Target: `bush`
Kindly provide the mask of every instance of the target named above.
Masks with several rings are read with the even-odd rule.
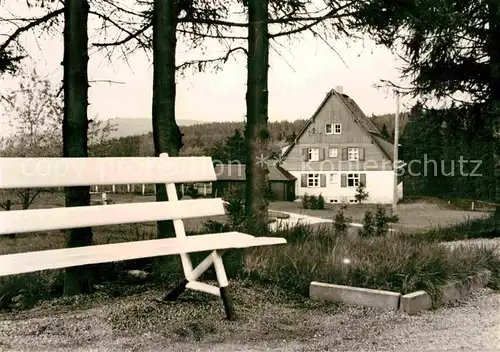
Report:
[[[305,209],[309,209],[310,207],[310,201],[309,196],[306,192],[302,198],[302,208]]]
[[[217,221],[212,220],[208,220],[203,223],[203,228],[204,232],[210,233],[214,233],[227,232],[231,231],[231,226],[227,224]]]
[[[240,229],[244,225],[246,213],[245,212],[245,199],[242,190],[237,188],[232,187],[228,191],[223,198],[227,203],[227,211],[230,222],[231,228],[235,230]]]
[[[361,236],[368,237],[373,236],[373,235],[375,231],[374,223],[374,219],[373,215],[371,211],[366,211],[364,215],[363,222],[363,228],[359,232]]]
[[[325,207],[325,200],[321,193],[318,197],[318,209],[323,210]]]
[[[393,208],[391,208],[390,211],[390,215],[387,216],[388,222],[391,223],[395,223],[399,222],[399,216],[395,213]]]
[[[377,209],[375,213],[374,222],[373,220],[374,233],[372,233],[376,236],[383,236],[388,233],[389,227],[389,220],[390,220],[385,211],[385,208],[381,205],[377,205]]]
[[[346,205],[342,204],[339,211],[336,214],[334,218],[334,226],[335,234],[338,235],[346,235],[349,227],[349,225],[352,220],[351,218],[345,216],[345,211],[347,207]]]
[[[361,181],[356,189],[355,198],[360,204],[361,204],[363,200],[365,200],[369,197],[369,193],[365,191],[365,186]]]
[[[51,271],[32,273],[2,277],[0,279],[0,310],[17,310],[30,308],[34,306],[41,300],[48,299],[52,297],[62,295],[63,291],[63,286],[64,270],[51,270]]]
[[[197,188],[194,187],[194,184],[190,183],[186,185],[185,191],[185,195],[190,197],[194,199],[201,197]]]
[[[306,192],[302,198],[302,208],[305,209],[314,209],[312,210],[324,209],[325,203],[324,197],[321,194],[318,196],[313,195],[309,196]]]
[[[309,208],[314,210],[318,209],[318,198],[314,195],[313,195],[309,197]]]

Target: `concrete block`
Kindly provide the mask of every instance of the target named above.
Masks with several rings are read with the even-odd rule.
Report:
[[[480,289],[485,287],[488,283],[491,277],[491,272],[487,270],[478,273],[474,275],[469,277],[466,281],[462,282],[454,282],[443,286],[440,290],[440,303],[443,304],[461,299],[468,295],[472,292]]]
[[[432,308],[432,300],[430,296],[427,292],[423,291],[417,291],[412,293],[401,296],[400,305],[400,310],[406,313],[411,315],[423,310],[428,310]]]
[[[312,282],[310,286],[310,298],[317,300],[325,300],[344,303],[346,304],[353,305],[367,306],[386,309],[392,309],[397,310],[399,306],[399,301],[402,294],[395,292],[370,289],[346,286],[322,283],[318,282]]]

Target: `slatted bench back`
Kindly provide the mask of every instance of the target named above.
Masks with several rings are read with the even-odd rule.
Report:
[[[218,198],[212,199],[177,200],[174,183],[216,181],[216,175],[210,157],[170,157],[164,153],[160,157],[86,158],[0,158],[0,189],[25,188],[38,188],[143,183],[147,184],[166,183],[170,202],[149,202],[93,206],[19,210],[5,211],[0,212],[0,235],[29,232],[132,223],[165,220],[174,220],[221,215],[225,213],[222,200]],[[180,230],[177,235],[185,236],[182,222],[176,221],[176,230]]]

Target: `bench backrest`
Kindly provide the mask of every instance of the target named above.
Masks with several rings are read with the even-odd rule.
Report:
[[[225,213],[223,203],[221,198],[188,200],[178,200],[174,183],[207,182],[217,180],[211,157],[169,157],[166,153],[156,157],[134,157],[74,158],[0,158],[0,189],[27,188],[39,188],[123,184],[149,184],[166,183],[169,202],[150,202],[61,208],[0,211],[0,235],[29,232],[132,223],[165,220],[175,220],[176,236],[181,237],[185,235],[182,219],[220,215]]]

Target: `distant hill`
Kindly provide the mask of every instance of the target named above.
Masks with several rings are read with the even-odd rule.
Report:
[[[111,132],[110,138],[117,138],[130,136],[137,135],[141,135],[146,134],[152,131],[152,123],[151,119],[147,118],[114,118],[116,119],[111,119],[111,123],[116,126],[116,131]],[[210,122],[206,122],[194,120],[181,120],[177,120],[178,126],[190,126]]]

